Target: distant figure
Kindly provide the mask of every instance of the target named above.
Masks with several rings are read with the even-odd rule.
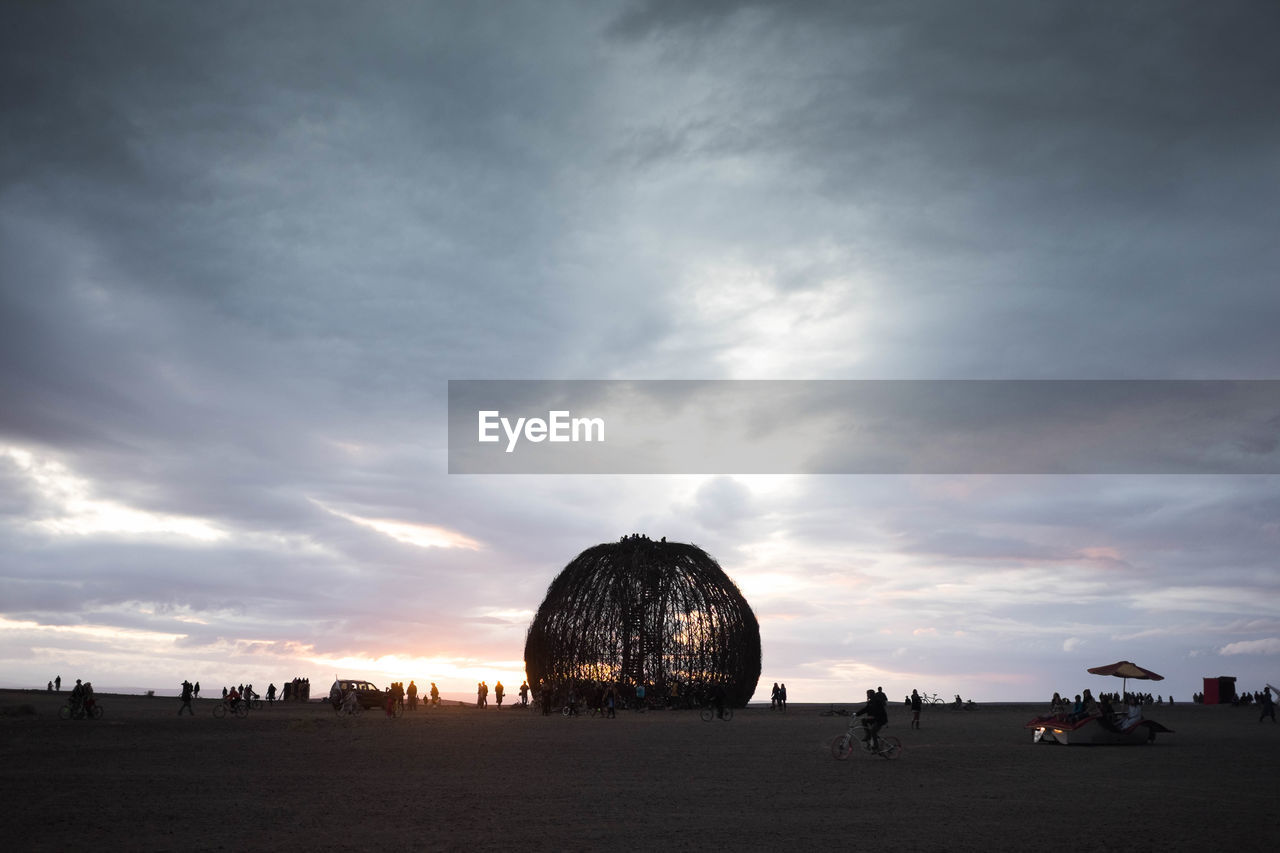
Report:
[[[418,691],[415,681],[411,679],[407,691],[409,710],[414,711],[416,710]]]
[[[54,692],[54,686],[52,681],[49,681],[47,687],[47,692],[51,692],[50,693]]]
[[[276,697],[276,688],[273,682],[269,684],[266,696],[269,705],[273,705]]]
[[[787,688],[784,682],[779,687],[779,701],[781,710],[785,712],[787,705]]]
[[[56,675],[54,682],[55,686],[55,691],[60,692],[61,684],[61,679],[60,675]]]
[[[912,713],[911,728],[916,729],[920,729],[920,715],[922,707],[922,700],[917,690],[913,689],[910,699],[910,706]]]
[[[606,712],[606,717],[611,719],[616,717],[615,711],[617,700],[617,694],[615,686],[611,683],[607,688],[604,697],[603,702]]]
[[[504,687],[500,680],[495,683],[495,696],[498,709],[500,710],[503,702],[504,694]]]
[[[433,706],[439,706],[440,696],[437,685],[432,681],[430,689],[430,701]]]
[[[644,711],[646,707],[645,700],[646,690],[644,684],[639,684],[636,689],[636,698],[637,710]]]
[[[83,702],[84,690],[81,679],[76,679],[76,683],[71,693],[70,702],[73,714],[79,711]]]
[[[185,709],[190,715],[194,716],[194,711],[192,706],[193,690],[193,686],[188,680],[184,679],[182,683],[181,704],[178,713],[179,717]]]
[[[522,706],[528,706],[528,697],[530,688],[526,680],[522,680],[519,690]]]
[[[233,711],[237,709],[242,695],[234,685],[225,694],[224,699],[229,702],[230,707]]]
[[[198,681],[193,685],[193,698],[198,700],[200,691],[200,685]]]
[[[780,694],[778,682],[774,682],[771,692],[771,710],[778,710],[780,707]]]
[[[1260,697],[1261,711],[1259,719],[1260,724],[1265,718],[1269,717],[1274,725],[1276,722],[1276,717],[1275,704],[1271,694],[1269,686],[1264,689]]]
[[[549,685],[544,678],[539,683],[538,693],[536,697],[540,704],[542,713],[545,716],[550,714],[550,708],[552,703],[551,690]]]

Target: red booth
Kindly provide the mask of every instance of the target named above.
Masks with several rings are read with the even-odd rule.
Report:
[[[1236,677],[1221,676],[1214,678],[1204,678],[1203,683],[1204,704],[1232,704],[1236,698],[1235,685]]]

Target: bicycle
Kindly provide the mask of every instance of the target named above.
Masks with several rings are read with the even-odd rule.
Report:
[[[700,712],[701,719],[705,722],[709,722],[717,717],[717,712],[714,706],[704,706]],[[724,721],[729,722],[733,717],[733,710],[730,706],[725,706],[718,716]]]
[[[919,692],[923,705],[944,705],[948,703],[938,694],[930,694],[923,692]]]
[[[242,700],[235,702],[234,705],[228,700],[222,700],[213,707],[212,713],[215,718],[221,719],[227,716],[229,711],[234,717],[244,718],[248,716],[249,712],[248,704]]]
[[[899,758],[903,748],[899,738],[878,734],[876,739],[878,743],[873,747],[869,728],[869,720],[857,716],[850,723],[845,733],[836,737],[831,743],[831,753],[836,760],[846,760],[853,752],[856,744],[860,745],[866,753],[878,755],[888,760]]]

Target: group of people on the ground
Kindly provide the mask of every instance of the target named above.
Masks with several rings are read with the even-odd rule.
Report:
[[[94,706],[96,701],[92,684],[88,681],[77,679],[75,685],[71,692],[69,699],[72,718],[81,718],[92,719]],[[60,676],[57,680],[60,684]]]
[[[785,683],[780,684],[776,681],[773,685],[770,696],[771,704],[771,710],[785,711],[787,700],[787,689]]]
[[[476,708],[483,708],[488,706],[488,696],[490,688],[484,680],[477,683],[477,695]],[[505,688],[500,680],[495,683],[494,691],[497,708],[501,709],[504,700],[505,692]],[[521,691],[523,704],[528,691],[528,684],[522,684]]]
[[[529,704],[529,692],[544,715],[564,710],[571,716],[585,709],[607,718],[614,718],[618,709],[642,711],[655,707],[664,707],[673,709],[708,705],[715,708],[722,714],[727,698],[723,685],[710,685],[702,688],[682,691],[679,683],[674,680],[660,685],[651,691],[643,684],[622,684],[600,680],[554,680],[540,679],[536,688],[530,689],[527,682],[521,684],[521,706]],[[775,685],[784,708],[786,699],[785,686]],[[773,701],[780,701],[776,694]]]
[[[1268,697],[1273,690],[1280,694],[1280,689],[1274,688],[1268,684],[1262,691],[1233,694],[1230,699],[1230,704],[1235,705],[1250,705],[1257,704],[1261,705],[1264,701],[1264,697]],[[1194,693],[1192,699],[1194,703],[1201,704],[1205,702],[1205,697],[1204,693]],[[1274,696],[1272,700],[1274,704]]]

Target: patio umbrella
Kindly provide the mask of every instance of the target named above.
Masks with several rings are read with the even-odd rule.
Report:
[[[1132,678],[1144,680],[1163,680],[1163,676],[1139,666],[1129,661],[1120,661],[1109,665],[1091,668],[1087,670],[1090,674],[1108,675],[1122,678],[1122,691],[1127,692],[1127,678]]]

